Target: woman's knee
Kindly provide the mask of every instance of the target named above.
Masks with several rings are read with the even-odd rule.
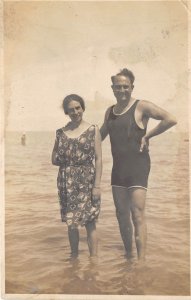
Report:
[[[93,231],[96,230],[96,224],[94,219],[93,221],[89,222],[85,225],[85,227],[88,233]]]
[[[73,233],[77,233],[78,231],[78,226],[77,226],[73,224],[74,225],[69,225],[68,228],[68,233],[72,234]]]

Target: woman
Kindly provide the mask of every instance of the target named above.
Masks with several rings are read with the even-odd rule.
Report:
[[[95,222],[98,217],[100,210],[100,185],[102,166],[101,139],[99,130],[97,126],[91,125],[83,120],[83,113],[85,110],[84,100],[79,96],[75,94],[72,94],[65,97],[63,101],[63,107],[65,114],[69,116],[71,120],[66,126],[56,131],[56,139],[52,154],[52,164],[59,166],[59,169],[57,181],[58,191],[62,221],[67,223],[68,227],[68,233],[71,250],[71,257],[75,259],[78,255],[79,236],[78,225],[85,226],[87,233],[87,238],[90,256],[97,256],[97,243],[96,226]]]

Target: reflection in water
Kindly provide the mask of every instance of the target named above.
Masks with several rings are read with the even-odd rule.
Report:
[[[67,269],[65,266],[65,277],[64,282],[65,282],[62,287],[62,291],[65,293],[70,294],[74,294],[78,293],[83,294],[83,293],[87,294],[91,294],[93,290],[95,294],[96,293],[99,293],[99,289],[97,285],[97,283],[99,280],[99,268],[98,259],[96,258],[89,258],[85,265],[81,261],[80,263],[80,259],[76,258],[77,259],[66,259],[65,262],[67,265]],[[67,282],[67,285],[65,280],[67,276],[68,279]]]
[[[138,263],[136,259],[134,260],[126,259],[123,255],[123,259],[121,258],[121,262],[117,261],[115,262],[111,262],[110,266],[107,270],[104,265],[99,258],[88,258],[85,265],[83,260],[81,263],[79,259],[69,259],[65,261],[68,265],[66,273],[69,280],[65,286],[65,283],[62,287],[62,291],[67,294],[73,294],[77,293],[82,294],[101,294],[138,295],[145,295],[145,287],[149,282],[150,280],[148,276],[144,276],[147,274],[146,265],[142,263]],[[117,266],[118,270],[115,270],[115,265]]]

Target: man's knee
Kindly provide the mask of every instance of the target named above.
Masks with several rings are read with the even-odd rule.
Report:
[[[145,219],[144,213],[144,209],[139,208],[136,208],[132,209],[132,218],[134,225],[139,226],[143,224]]]
[[[131,222],[130,217],[130,211],[116,208],[116,216],[118,220],[119,223],[124,224],[129,224],[127,223]]]

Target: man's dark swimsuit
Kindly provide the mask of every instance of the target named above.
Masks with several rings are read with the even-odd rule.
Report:
[[[142,137],[146,134],[146,128],[144,129],[140,128],[137,124],[134,116],[136,107],[139,101],[140,100],[136,100],[134,104],[125,112],[119,115],[113,113],[113,106],[111,107],[107,122],[108,131],[110,136],[112,154],[113,158],[113,163],[111,183],[114,186],[118,186],[130,188],[133,187],[138,187],[147,188],[148,177],[150,169],[150,159],[148,151],[140,152],[141,141]]]

